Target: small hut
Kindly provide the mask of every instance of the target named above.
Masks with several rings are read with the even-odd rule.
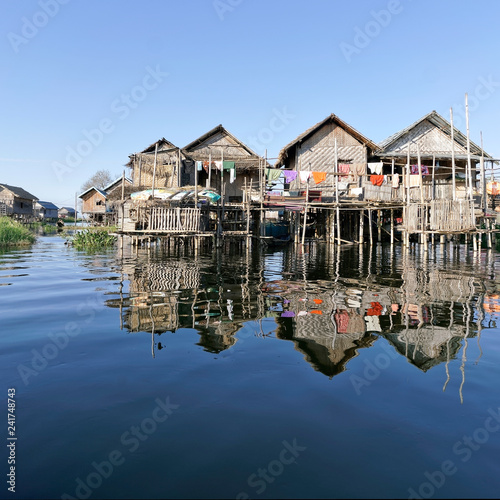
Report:
[[[50,202],[42,201],[37,201],[35,205],[35,213],[38,218],[45,221],[50,220],[57,220],[58,216],[58,207],[54,204]]]
[[[79,197],[82,201],[82,213],[90,218],[93,223],[100,224],[106,222],[106,216],[107,208],[106,204],[107,200],[107,195],[105,191],[94,186],[82,193]]]

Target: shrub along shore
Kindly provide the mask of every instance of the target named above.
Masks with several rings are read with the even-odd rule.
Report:
[[[32,232],[21,224],[7,217],[0,217],[0,246],[5,246],[26,245],[34,243],[36,238]]]

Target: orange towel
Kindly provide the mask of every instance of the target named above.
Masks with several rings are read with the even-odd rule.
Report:
[[[326,173],[324,172],[312,172],[312,175],[316,184],[318,184],[326,180]]]
[[[322,315],[323,314],[321,310],[311,310],[310,312],[311,314],[315,314]]]
[[[370,178],[372,184],[376,186],[380,186],[383,184],[384,180],[384,176],[382,175],[371,175]]]
[[[318,304],[322,304],[320,303],[324,302],[320,299],[313,299],[314,303]]]

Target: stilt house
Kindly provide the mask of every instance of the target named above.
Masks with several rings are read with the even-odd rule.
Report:
[[[196,183],[203,187],[212,188],[223,195],[226,202],[242,203],[246,183],[247,188],[252,187],[253,196],[257,197],[259,193],[259,180],[264,171],[265,160],[225,129],[221,124],[186,146],[182,150],[186,157],[192,160],[196,169]]]
[[[359,181],[366,173],[366,166],[378,148],[376,144],[335,115],[331,114],[323,120],[307,130],[283,148],[280,152],[275,167],[299,173],[291,182],[284,185],[291,190],[304,195],[307,183],[315,193],[317,198],[324,202],[335,201],[337,189],[346,194],[350,188],[359,188]],[[300,173],[305,173],[308,178],[304,183],[305,176],[301,178]],[[340,190],[338,184],[339,180],[341,183]],[[356,197],[360,191],[355,191]]]
[[[0,184],[0,215],[7,215],[23,219],[31,219],[34,215],[35,202],[38,201],[38,198],[20,187],[4,184]]]

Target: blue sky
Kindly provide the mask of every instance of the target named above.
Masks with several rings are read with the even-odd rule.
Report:
[[[500,159],[500,84],[498,23],[500,4],[497,0],[455,1],[382,0],[343,2],[336,0],[141,0],[3,0],[0,22],[0,53],[3,66],[0,76],[0,182],[23,187],[41,199],[71,206],[82,184],[98,170],[105,169],[120,177],[129,155],[164,137],[181,148],[220,123],[260,154],[276,157],[280,149],[309,127],[333,113],[377,143],[434,110],[449,120],[449,108],[453,106],[457,128],[465,133],[464,94],[469,94],[471,140],[479,144],[482,130],[485,151]]]

